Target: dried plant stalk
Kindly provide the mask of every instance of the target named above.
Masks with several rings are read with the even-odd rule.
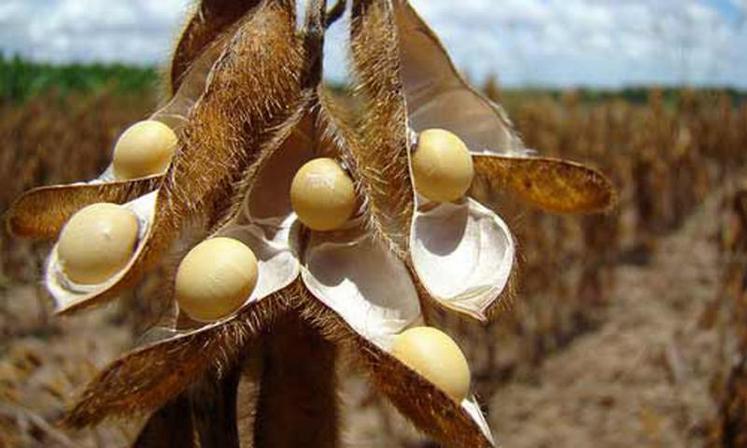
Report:
[[[260,394],[257,410],[254,439],[257,447],[291,448],[301,446],[310,446],[322,448],[334,448],[339,446],[335,364],[336,352],[334,345],[296,316],[289,314],[281,319],[261,345],[262,352]]]
[[[238,386],[241,374],[239,366],[229,366],[227,371],[219,375],[211,371],[189,389],[189,396],[192,406],[192,414],[194,422],[195,430],[199,437],[199,446],[208,447],[240,448],[237,424],[237,396]]]
[[[240,447],[237,425],[237,408],[238,386],[241,375],[240,368],[234,368],[220,378],[211,372],[190,388],[173,399],[151,415],[134,443],[132,448],[157,448],[198,446],[236,448]]]
[[[132,448],[150,448],[189,447],[195,445],[191,407],[187,396],[179,395],[150,416],[134,443]]]

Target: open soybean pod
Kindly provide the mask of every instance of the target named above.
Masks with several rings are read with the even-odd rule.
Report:
[[[163,180],[162,171],[167,168],[175,152],[179,151],[177,136],[183,128],[192,109],[204,91],[209,72],[223,51],[228,40],[228,34],[211,34],[213,41],[201,48],[201,53],[188,56],[180,43],[174,56],[188,66],[177,89],[165,105],[151,115],[148,120],[135,125],[120,138],[121,147],[115,149],[115,159],[118,153],[131,160],[123,165],[132,165],[132,158],[155,158],[156,168],[154,173],[136,178],[118,179],[115,175],[114,162],[96,179],[86,182],[37,188],[22,195],[11,205],[6,218],[10,232],[21,237],[45,239],[54,239],[73,214],[84,207],[99,202],[122,204],[129,202],[158,188]],[[138,168],[130,172],[137,176]],[[136,153],[127,157],[127,151]],[[163,142],[152,142],[154,138]],[[139,166],[143,162],[134,162]],[[152,152],[163,152],[156,155]]]
[[[416,204],[410,165],[410,141],[407,124],[407,111],[402,91],[397,48],[398,44],[393,5],[389,0],[355,0],[352,4],[351,43],[358,92],[363,108],[359,147],[354,142],[349,153],[355,175],[367,200],[369,227],[375,230],[370,237],[337,248],[321,235],[317,236],[316,250],[307,251],[307,270],[301,273],[310,291],[319,301],[308,300],[310,311],[321,302],[325,306],[315,313],[324,321],[325,309],[332,308],[342,319],[325,322],[332,333],[353,335],[342,340],[349,340],[375,384],[405,416],[425,432],[451,446],[493,446],[492,436],[471,396],[458,403],[424,377],[407,367],[390,353],[394,336],[422,319],[420,300],[431,301],[411,266],[410,254],[412,223]],[[349,273],[338,274],[348,278],[359,278],[363,273],[356,274],[355,264],[366,261],[357,257],[355,251],[370,248],[367,258],[386,271],[384,277],[396,291],[379,297],[364,297],[377,288],[367,287],[361,282],[361,296],[369,300],[367,307],[356,313],[345,301],[340,287],[335,285],[330,268],[327,273],[319,271],[325,260],[346,260],[345,264],[351,264]],[[367,320],[351,315],[368,313]]]
[[[562,213],[587,213],[607,210],[615,203],[616,193],[609,180],[597,171],[579,164],[559,159],[535,157],[527,150],[502,107],[481,95],[462,78],[437,36],[420,17],[407,0],[392,0],[395,6],[401,57],[402,75],[411,128],[416,132],[439,128],[451,131],[463,140],[473,154],[476,178],[494,190],[508,189],[522,199],[546,211]]]
[[[375,192],[367,196],[373,217],[379,218],[372,221],[395,246],[408,265],[418,289],[418,294],[424,304],[434,304],[484,322],[493,310],[498,308],[512,289],[510,283],[515,253],[514,240],[507,226],[497,215],[469,197],[463,197],[454,202],[434,203],[415,193],[413,162],[417,142],[413,140],[407,100],[407,78],[400,48],[403,38],[396,22],[397,5],[389,1],[375,2],[357,2],[353,4],[353,24],[351,41],[355,73],[359,82],[356,91],[362,99],[363,113],[361,128],[362,144],[360,149],[352,145],[353,159],[361,160],[359,178],[363,188]]]
[[[303,316],[322,325],[328,335],[346,346],[364,368],[374,388],[385,397],[409,420],[421,431],[446,446],[463,447],[494,447],[495,443],[490,429],[474,396],[469,394],[459,402],[444,389],[395,356],[393,346],[397,333],[407,331],[408,327],[416,325],[420,310],[412,283],[408,287],[402,282],[398,282],[390,291],[403,295],[413,307],[393,306],[396,300],[390,299],[388,311],[385,315],[385,306],[377,307],[375,301],[367,309],[349,305],[341,301],[317,300],[319,292],[311,284],[312,297],[303,289],[306,298],[303,310]],[[388,265],[386,274],[397,277],[403,273],[390,271],[392,265]],[[360,318],[361,312],[367,312],[371,315],[366,319]],[[339,318],[331,318],[329,309],[334,310]],[[447,365],[442,364],[440,368],[449,369]],[[382,316],[371,316],[378,311]],[[382,261],[376,258],[372,264]]]
[[[178,237],[185,223],[194,220],[211,223],[228,207],[227,200],[233,197],[245,173],[259,156],[259,146],[267,131],[293,114],[292,104],[297,104],[302,94],[301,81],[304,64],[304,41],[296,35],[294,2],[276,1],[267,0],[255,11],[244,16],[207,74],[204,90],[189,112],[177,153],[159,188],[155,191],[124,205],[136,213],[140,221],[140,239],[131,259],[126,267],[104,283],[83,287],[64,280],[60,267],[55,261],[56,246],[47,269],[47,284],[55,297],[60,313],[101,302],[111,298],[123,289],[135,283],[143,272],[157,263],[163,254]]]
[[[314,122],[305,112],[309,99],[307,91],[291,116],[275,131],[268,134],[259,147],[261,154],[248,172],[237,195],[242,197],[216,225],[208,240],[215,238],[231,238],[242,242],[254,252],[258,263],[259,279],[255,288],[237,311],[213,322],[178,321],[176,328],[164,337],[146,344],[124,355],[106,367],[88,386],[67,419],[67,423],[76,427],[95,424],[105,418],[158,409],[200,379],[208,371],[218,368],[241,356],[250,341],[254,339],[282,314],[287,312],[302,287],[298,279],[300,268],[298,253],[300,230],[292,212],[288,198],[291,179],[297,168],[312,157],[310,141]]]
[[[233,156],[247,165],[232,166],[221,160],[226,173],[241,173],[230,191],[222,191],[230,205],[212,208],[210,221],[214,223],[207,241],[218,238],[229,238],[241,242],[255,254],[259,273],[256,285],[237,310],[210,323],[180,319],[169,333],[126,354],[108,366],[89,385],[67,419],[68,424],[78,427],[97,423],[105,418],[158,409],[194,383],[208,371],[219,369],[242,355],[247,343],[256,337],[289,308],[301,291],[299,251],[300,230],[289,200],[291,179],[299,167],[314,156],[317,118],[315,112],[316,82],[319,78],[311,72],[315,64],[310,52],[318,51],[312,41],[318,36],[301,39],[294,32],[295,2],[266,0],[237,33],[224,61],[243,76],[264,76],[285,71],[292,85],[267,86],[268,79],[252,79],[263,86],[246,86],[247,78],[236,79],[237,73],[220,71],[220,64],[211,78],[217,83],[229,76],[244,89],[265,88],[264,100],[270,101],[272,122],[261,123],[258,116],[247,116],[255,126],[263,125],[262,131],[243,143],[244,152]],[[244,98],[246,90],[224,92],[222,116],[247,110],[233,107],[237,102],[260,101],[263,97],[257,94]],[[285,93],[268,98],[278,88]],[[181,178],[183,188],[188,188],[188,178]],[[199,104],[204,105],[212,100],[206,96]],[[235,125],[242,121],[230,123],[234,129],[245,129]],[[265,52],[272,45],[274,52]]]
[[[406,263],[409,226],[414,197],[409,177],[405,112],[402,103],[392,102],[382,104],[378,101],[391,88],[397,89],[398,73],[391,65],[382,66],[377,77],[371,69],[377,58],[388,56],[381,50],[396,44],[396,37],[388,33],[391,28],[386,26],[371,30],[371,25],[382,18],[380,6],[368,2],[354,2],[351,43],[356,74],[357,93],[362,104],[360,122],[351,118],[356,116],[320,86],[317,92],[318,103],[313,109],[317,111],[316,156],[329,157],[341,161],[352,179],[361,202],[358,210],[344,226],[333,231],[307,230],[300,246],[301,276],[304,285],[302,315],[317,326],[331,339],[337,341],[359,341],[367,346],[388,346],[395,335],[422,318],[417,289]]]

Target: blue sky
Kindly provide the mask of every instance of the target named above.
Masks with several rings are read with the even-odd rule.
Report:
[[[747,89],[747,0],[459,0],[411,0],[415,6],[441,36],[457,63],[474,78],[480,80],[494,72],[505,85],[617,87],[632,84],[681,84],[733,86]],[[175,35],[184,19],[189,0],[0,0],[0,49],[6,53],[17,53],[39,60],[58,62],[77,61],[114,61],[142,64],[161,64],[168,56]],[[330,45],[330,75],[340,79],[345,73],[344,45]],[[338,40],[344,35],[344,27],[337,27],[332,37]]]

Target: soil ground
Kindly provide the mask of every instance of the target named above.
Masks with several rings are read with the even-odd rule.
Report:
[[[506,447],[647,447],[702,446],[706,433],[704,426],[714,411],[709,389],[718,350],[716,331],[705,331],[697,325],[707,303],[715,298],[720,280],[718,250],[714,237],[717,231],[715,219],[718,200],[713,196],[678,232],[660,241],[649,264],[644,266],[618,266],[615,290],[604,322],[596,331],[579,337],[563,351],[549,358],[531,380],[511,383],[493,398],[491,424]]]

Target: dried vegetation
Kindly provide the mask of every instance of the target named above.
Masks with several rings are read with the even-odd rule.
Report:
[[[484,178],[475,185],[473,195],[500,212],[518,238],[518,280],[494,311],[495,321],[485,326],[450,313],[447,307],[424,307],[427,319],[445,328],[459,341],[470,361],[476,391],[489,415],[489,404],[507,382],[528,377],[550,355],[605,321],[617,265],[628,263],[646,264],[659,239],[677,230],[708,196],[742,174],[747,143],[747,106],[733,103],[728,96],[681,91],[675,103],[665,103],[660,93],[652,90],[647,104],[631,104],[618,100],[589,104],[570,92],[558,100],[536,98],[513,107],[511,113],[527,148],[540,148],[543,156],[586,162],[609,174],[620,191],[619,208],[602,216],[562,217],[529,209],[516,197],[543,205],[545,209],[585,208],[586,195],[573,207],[573,189],[565,195],[562,186],[590,182],[577,172],[566,177],[543,164],[539,170],[528,165],[522,183],[511,185],[511,176],[500,176],[501,184]],[[323,122],[346,153],[341,154],[369,201],[367,229],[378,234],[399,257],[408,250],[403,211],[413,207],[402,164],[390,164],[355,145],[358,138],[401,158],[408,139],[401,123],[405,112],[388,95],[397,91],[397,80],[376,78],[365,45],[384,51],[389,43],[357,40],[363,87],[358,90],[370,104],[359,134],[350,134],[347,126],[301,74],[305,47],[300,41],[285,49],[283,61],[267,57],[267,67],[251,72],[242,69],[242,58],[262,52],[262,48],[246,48],[238,37],[231,52],[224,54],[207,93],[191,114],[182,138],[193,157],[176,162],[160,189],[169,207],[164,209],[163,235],[183,225],[177,221],[199,209],[209,216],[207,228],[220,228],[237,212],[231,198],[251,194],[252,180],[284,141],[299,133],[286,130]],[[220,331],[188,333],[189,343],[172,345],[168,358],[181,368],[158,362],[162,352],[142,352],[156,357],[133,365],[135,378],[155,378],[161,382],[135,390],[130,383],[120,389],[139,397],[97,403],[101,389],[91,389],[68,422],[77,425],[99,420],[98,409],[121,413],[158,407],[184,389],[185,376],[195,380],[214,359],[225,370],[220,387],[236,387],[257,368],[246,354],[255,348],[248,336],[274,323],[283,337],[265,340],[264,362],[283,364],[277,353],[293,353],[294,337],[310,338],[320,356],[322,372],[333,366],[334,347],[294,319],[277,318],[290,308],[320,327],[327,339],[363,352],[359,365],[370,374],[373,384],[417,424],[440,439],[458,444],[465,440],[484,441],[452,414],[435,418],[421,411],[443,401],[441,392],[405,371],[361,335],[350,336],[346,324],[326,317],[327,310],[295,283],[271,305],[252,310],[225,324]],[[28,382],[43,366],[57,362],[32,342],[39,338],[83,360],[88,354],[63,337],[61,324],[47,317],[46,294],[39,288],[29,290],[49,246],[2,236],[2,270],[5,296],[1,306],[0,387],[0,441],[9,444],[41,444],[76,445],[75,436],[90,446],[133,436],[132,428],[112,428],[68,434],[54,426],[73,392],[92,377],[95,368],[73,371],[66,364],[59,367],[69,377],[60,385],[59,376]],[[36,98],[20,107],[10,103],[1,105],[0,138],[7,145],[2,153],[0,208],[6,210],[15,196],[31,187],[93,178],[109,164],[111,143],[123,125],[146,116],[156,99],[124,99],[103,93],[94,97]],[[716,318],[723,307],[725,316],[740,316],[744,220],[741,195],[725,205],[725,254],[733,254],[725,275],[725,292],[703,320],[724,330],[724,364],[744,353],[740,318]],[[157,272],[112,309],[93,315],[111,347],[103,357],[108,361],[129,342],[127,334],[140,335],[164,309],[159,300],[173,270],[167,257]],[[181,418],[190,419],[200,437],[218,437],[219,430],[200,431],[205,422],[220,418],[252,423],[258,432],[251,436],[259,446],[294,443],[293,439],[273,441],[280,434],[264,421],[255,422],[251,411],[237,415],[210,415],[210,409],[225,409],[221,400],[233,398],[211,389],[200,405],[177,398],[152,418],[139,440],[160,439],[161,427]],[[714,399],[723,409],[711,436],[716,446],[740,446],[739,424],[745,419],[741,364],[727,369],[714,365]],[[282,395],[275,401],[262,391],[255,399],[267,418],[286,415],[284,409],[310,397]],[[570,180],[552,188],[568,200],[534,196],[533,184],[555,177]],[[263,383],[269,392],[304,380],[292,375]],[[175,60],[171,78],[175,90],[189,65]],[[190,37],[183,42],[196,44],[180,54],[192,59],[206,43]],[[276,90],[274,104],[251,104],[258,95]],[[191,389],[189,401],[214,385],[209,379]],[[420,391],[416,400],[388,377],[404,378],[409,389]],[[392,430],[388,441],[405,443],[412,436]],[[227,97],[238,90],[260,85],[263,91]],[[392,198],[386,194],[391,185],[382,180],[403,183]],[[491,172],[506,171],[496,160],[484,162]],[[207,146],[225,149],[225,154],[211,154],[199,148]],[[315,114],[333,111],[328,117],[305,116],[309,105]],[[181,180],[197,177],[208,179],[196,186]],[[500,93],[492,83],[486,91],[498,101]],[[286,76],[257,79],[265,70]],[[34,306],[11,303],[36,297]],[[358,22],[356,31],[381,24]],[[357,2],[361,18],[370,2]],[[336,385],[322,382],[314,387],[333,390]],[[256,153],[236,155],[246,147],[258,149]],[[295,41],[286,29],[282,44]],[[365,403],[349,412],[367,412]],[[371,12],[371,20],[387,20]],[[386,38],[368,33],[367,39]],[[380,176],[393,168],[390,178]],[[202,346],[200,354],[188,350]],[[232,19],[218,28],[231,27]]]
[[[611,214],[577,219],[548,215],[520,208],[507,198],[496,198],[518,236],[521,251],[520,276],[516,298],[494,324],[484,327],[441,315],[436,316],[466,348],[480,397],[499,396],[502,387],[518,378],[528,378],[547,356],[562,349],[576,336],[595,329],[606,318],[605,311],[615,280],[615,267],[621,263],[645,264],[658,239],[676,230],[708,195],[719,194],[720,188],[742,172],[744,153],[737,149],[747,147],[747,107],[732,103],[729,97],[682,90],[677,102],[664,105],[655,90],[646,104],[634,104],[615,99],[601,103],[582,103],[574,93],[566,93],[561,99],[533,98],[510,109],[527,144],[545,149],[550,155],[591,162],[613,175],[622,192],[619,210]],[[2,440],[8,444],[57,443],[59,429],[53,428],[71,397],[95,372],[90,355],[75,337],[63,337],[61,330],[81,338],[80,330],[49,319],[46,293],[34,285],[48,246],[11,238],[5,234],[2,241],[4,296],[2,304],[3,367],[2,390],[3,397]],[[39,97],[23,105],[3,104],[0,134],[6,143],[3,158],[2,210],[21,192],[35,185],[61,183],[93,176],[109,163],[108,149],[123,127],[150,111],[157,99],[113,96],[105,92],[92,97]],[[723,365],[714,367],[714,402],[722,403],[722,418],[713,422],[712,446],[738,446],[736,429],[746,413],[738,386],[742,362],[733,363],[733,353],[740,353],[739,330],[738,308],[745,258],[739,251],[743,231],[741,201],[725,199],[721,218],[724,222],[724,291],[718,300],[720,312],[704,311],[704,320],[724,331]],[[101,359],[110,359],[127,344],[128,334],[141,334],[156,311],[143,297],[156,291],[151,290],[123,302],[105,316],[98,316],[84,327],[102,334]],[[90,445],[124,438],[120,429],[107,426],[94,436],[89,432],[75,433],[71,440]],[[65,373],[28,383],[29,375],[42,376],[43,365],[51,365]],[[359,413],[366,414],[381,402],[361,398]],[[398,437],[396,425],[386,440],[413,440],[409,430]],[[40,340],[57,347],[52,357]],[[72,368],[69,363],[76,360],[90,368]],[[25,415],[26,410],[36,414],[36,420]]]

